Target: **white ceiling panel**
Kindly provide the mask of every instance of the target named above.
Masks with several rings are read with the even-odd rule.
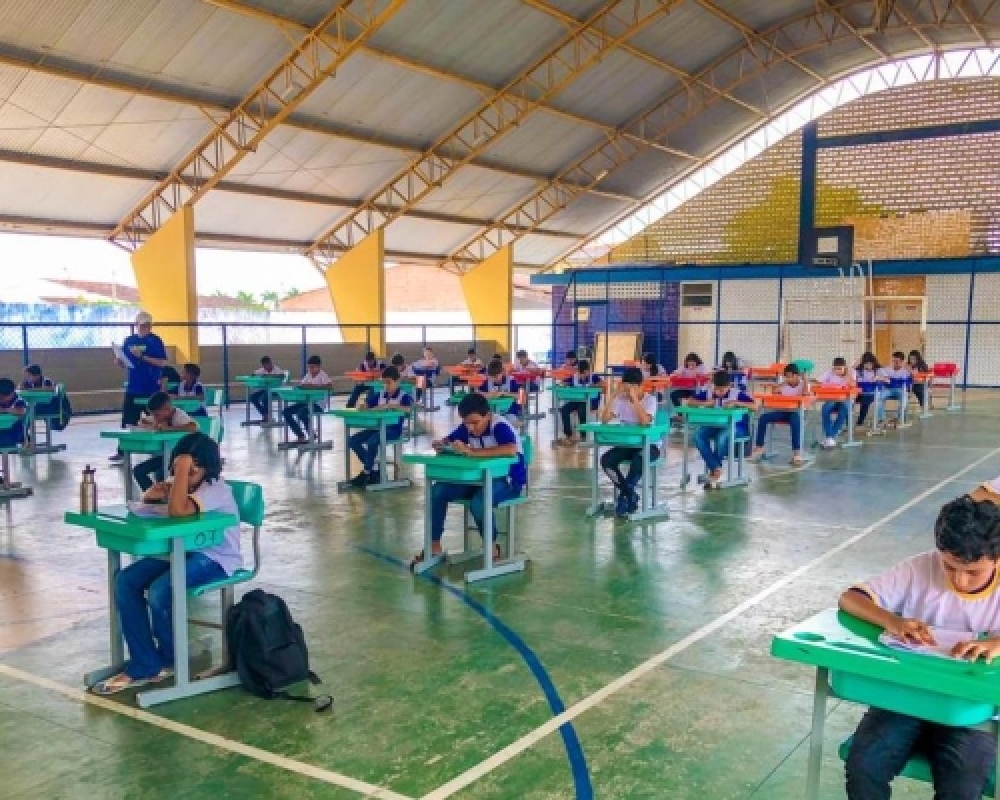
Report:
[[[46,219],[67,220],[115,225],[147,188],[142,182],[10,163],[0,163],[0,214]]]
[[[211,192],[197,205],[195,214],[196,228],[199,233],[208,233],[310,241],[321,233],[343,211],[315,204],[295,202],[270,198],[253,197],[226,192]]]

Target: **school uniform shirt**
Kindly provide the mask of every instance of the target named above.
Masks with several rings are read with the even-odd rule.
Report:
[[[784,382],[778,384],[778,394],[785,396],[801,396],[806,394],[806,381],[800,378],[799,383],[794,386]]]
[[[645,378],[652,377],[650,366],[644,363],[640,368],[642,373]],[[657,364],[657,368],[656,377],[667,377],[667,371],[663,365]]]
[[[883,367],[880,371],[881,376],[891,380],[909,380],[912,376],[910,370],[905,365],[899,369],[895,369],[891,366],[887,367]]]
[[[731,387],[726,394],[720,397],[716,396],[711,387],[706,387],[696,391],[695,400],[702,402],[712,402],[715,408],[723,408],[725,403],[746,403],[751,404],[755,402],[752,396],[743,391],[738,387]],[[749,416],[749,412],[738,420],[735,427],[736,437],[741,438],[749,436]]]
[[[439,369],[439,361],[435,358],[421,358],[412,363],[411,367],[424,371],[433,371]]]
[[[127,369],[127,379],[126,392],[131,395],[138,396],[149,396],[160,390],[159,381],[163,370],[134,355],[131,348],[137,347],[142,349],[142,355],[159,359],[167,359],[167,354],[163,341],[158,335],[151,333],[145,336],[133,334],[126,338],[122,346],[125,356],[133,366]]]
[[[59,410],[59,403],[54,397],[52,400],[36,403],[35,410],[36,414],[43,415],[56,414]],[[45,389],[54,390],[55,386],[54,382],[48,378],[44,378],[38,385],[28,380],[23,381],[21,385],[22,389],[32,390]]]
[[[529,359],[526,363],[522,364],[521,362],[515,362],[514,367],[514,371],[525,371],[536,370],[540,369],[538,364],[532,360]]]
[[[853,369],[849,369],[844,376],[837,375],[833,370],[827,371],[820,379],[820,385],[828,387],[845,387],[850,386],[851,382],[855,377],[855,373]]]
[[[477,357],[469,357],[461,362],[461,366],[466,366],[483,367],[483,362]]]
[[[856,370],[856,375],[858,383],[875,383],[879,376],[879,371],[868,369]]]
[[[613,401],[611,408],[613,416],[619,419],[622,424],[632,425],[636,425],[640,424],[637,413],[631,402],[620,396],[616,396]],[[657,399],[654,394],[648,393],[641,398],[641,406],[646,413],[655,421],[657,409]]]
[[[262,367],[260,367],[254,371],[253,375],[258,376],[283,375],[284,371],[275,364],[272,369],[269,371]]]
[[[307,372],[300,381],[300,385],[305,386],[325,386],[330,384],[331,380],[329,376],[324,370],[320,369],[315,376],[314,376]]]
[[[934,550],[911,557],[899,563],[880,575],[852,587],[866,595],[881,608],[904,617],[918,619],[932,627],[959,632],[967,631],[975,635],[986,633],[993,635],[1000,634],[1000,596],[997,570],[987,586],[974,594],[960,592],[953,588],[942,565],[940,554]]]
[[[203,384],[199,381],[195,381],[190,385],[182,381],[177,388],[177,397],[204,397],[205,392]]]
[[[239,510],[231,488],[224,480],[219,479],[211,483],[205,481],[189,496],[200,513],[205,513],[215,511],[239,516]],[[200,551],[220,566],[230,576],[242,566],[240,526],[238,524],[225,530],[222,543],[216,546],[206,548]]]
[[[707,375],[708,371],[704,364],[691,368],[681,367],[674,371],[673,376],[687,378],[696,378],[702,376]]]
[[[411,378],[415,379],[417,377],[414,368],[414,364],[406,365],[400,370],[400,378]]]
[[[487,394],[492,392],[511,394],[517,396],[520,389],[520,384],[512,378],[503,375],[498,383],[492,378],[488,379],[484,390]],[[507,415],[518,418],[522,415],[522,407],[515,399],[508,410]]]
[[[380,361],[373,362],[364,361],[359,364],[358,371],[365,372],[370,372],[385,369],[385,364]]]
[[[367,408],[375,408],[388,405],[398,405],[408,409],[413,406],[413,396],[404,391],[401,387],[397,387],[396,391],[391,395],[384,390],[380,392],[368,392],[366,403]],[[398,422],[387,426],[386,430],[387,440],[393,440],[401,438],[403,423],[402,416]]]
[[[178,428],[188,425],[194,421],[187,413],[180,409],[174,408],[171,416],[168,422],[169,427]],[[153,423],[152,415],[145,411],[140,422],[140,426],[145,427],[151,427]]]
[[[515,444],[517,453],[517,462],[511,466],[507,477],[512,486],[518,491],[527,484],[527,472],[523,452],[523,448],[520,437],[512,425],[506,419],[494,414],[489,427],[482,436],[472,436],[464,424],[459,426],[450,434],[446,437],[445,441],[463,442],[473,449],[484,449],[506,445]]]
[[[23,381],[20,388],[29,390],[36,389],[53,389],[55,385],[51,379],[43,378],[40,384],[36,384],[28,380]]]

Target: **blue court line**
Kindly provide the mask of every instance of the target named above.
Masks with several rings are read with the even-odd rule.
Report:
[[[543,691],[553,715],[557,716],[565,711],[565,706],[552,680],[538,657],[521,637],[488,609],[464,591],[447,583],[429,572],[416,576],[450,593],[482,617],[522,658]],[[578,800],[593,800],[594,794],[583,747],[571,722],[565,722],[559,729],[569,761]],[[385,562],[409,570],[409,565],[400,559],[365,546],[357,546],[357,549]]]

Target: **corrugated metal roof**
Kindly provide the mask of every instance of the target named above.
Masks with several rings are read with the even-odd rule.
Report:
[[[515,243],[513,255],[516,263],[543,266],[555,260],[564,252],[573,248],[574,242],[570,240],[534,235],[527,235]]]
[[[421,204],[421,208],[445,213],[490,219],[497,217],[537,187],[538,183],[529,179],[508,177],[494,171],[470,167],[458,172],[454,178],[444,183],[442,187],[433,193],[427,201]]]
[[[269,237],[302,241],[310,241],[347,213],[346,209],[334,209],[318,205],[271,198],[252,197],[225,192],[211,192],[196,206],[196,226],[199,232],[251,237]],[[280,219],[280,226],[274,223]]]
[[[587,126],[582,126],[551,115],[532,115],[488,150],[482,160],[502,165],[518,167],[553,176],[564,166],[597,143],[603,135],[600,130]]]
[[[465,225],[408,218],[403,218],[394,222],[386,229],[385,240],[385,249],[436,255],[450,253],[476,234],[477,228]]]
[[[103,223],[120,218],[148,187],[137,181],[100,177],[88,174],[0,162],[0,215],[11,215],[46,220],[70,220],[76,222]]]

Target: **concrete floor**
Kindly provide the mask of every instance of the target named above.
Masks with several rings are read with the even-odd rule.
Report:
[[[258,700],[237,689],[136,712],[129,696],[97,705],[79,694],[81,674],[106,657],[105,558],[88,533],[62,524],[62,510],[75,506],[80,469],[96,463],[102,503],[122,501],[121,471],[106,466],[108,446],[97,435],[114,420],[77,419],[63,436],[69,451],[15,462],[20,478],[37,489],[34,497],[0,505],[0,796],[7,798],[220,797],[637,798],[777,800],[802,797],[812,673],[768,657],[770,635],[833,603],[842,587],[932,544],[930,529],[938,507],[975,483],[1000,474],[1000,397],[977,394],[963,413],[944,413],[851,451],[822,453],[809,468],[793,469],[783,462],[752,469],[752,487],[708,494],[677,491],[679,452],[675,443],[661,484],[673,516],[657,525],[634,526],[586,518],[589,454],[550,450],[551,424],[539,423],[532,503],[520,509],[524,548],[532,557],[527,573],[465,588],[458,570],[440,572],[438,580],[416,579],[401,565],[422,543],[421,487],[375,495],[337,495],[334,482],[343,478],[342,435],[334,425],[337,451],[314,455],[276,453],[277,432],[241,429],[242,408],[231,412],[224,449],[227,475],[263,483],[268,505],[260,586],[283,596],[307,634],[313,666],[337,698],[334,713],[319,715],[306,704]],[[850,732],[861,710],[843,705],[831,708],[823,797],[844,797],[835,744]],[[895,797],[931,797],[928,788],[901,781]],[[447,431],[455,418],[449,409],[428,421],[437,435]],[[451,514],[446,542],[460,546],[460,513]],[[859,533],[863,539],[833,554],[829,552]],[[550,720],[569,708],[561,728]]]

